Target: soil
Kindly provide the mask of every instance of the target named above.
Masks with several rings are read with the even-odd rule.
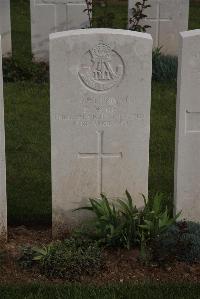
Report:
[[[104,284],[118,282],[142,282],[146,281],[165,282],[200,282],[200,264],[190,265],[183,263],[175,263],[159,267],[156,265],[144,266],[138,261],[139,253],[137,250],[130,250],[120,249],[118,250],[108,250],[104,251],[104,257],[105,265],[98,275],[92,277],[82,277],[81,282],[89,284]],[[22,269],[17,262],[20,255],[20,251],[21,247],[26,245],[37,246],[51,242],[51,228],[43,229],[29,229],[21,225],[20,227],[10,228],[8,236],[8,242],[4,247],[5,254],[0,269],[0,283],[29,283],[38,282],[38,283],[45,282],[62,283],[65,281],[56,279],[51,280],[40,274],[36,269],[28,270]]]

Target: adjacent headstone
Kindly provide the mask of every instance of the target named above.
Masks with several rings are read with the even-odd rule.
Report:
[[[148,16],[141,23],[152,27],[147,29],[147,32],[151,34],[153,38],[154,43],[154,47],[162,47],[161,50],[164,54],[174,55],[178,55],[178,40],[179,32],[188,30],[189,6],[189,0],[149,0],[147,4],[151,4],[151,7],[146,9],[143,13]],[[131,16],[131,10],[135,5],[138,0],[129,0],[129,19]]]
[[[35,60],[40,61],[49,61],[49,34],[52,33],[72,29],[76,29],[85,28],[89,26],[87,12],[85,12],[86,6],[85,0],[30,0],[31,12],[31,30],[32,50]]]
[[[149,136],[150,131],[151,74],[152,70],[152,39],[149,34],[133,32],[127,30],[99,29],[83,29],[54,34],[50,36],[51,117],[52,153],[52,185],[53,207],[53,234],[57,235],[68,230],[79,222],[83,216],[72,210],[86,205],[89,198],[99,197],[101,192],[114,200],[119,197],[124,197],[126,188],[131,193],[136,203],[142,205],[141,193],[148,195]]]
[[[4,109],[3,92],[3,88],[2,67],[2,61],[1,40],[1,35],[0,38],[0,241],[5,241],[7,238],[7,209],[6,188],[6,175],[5,154],[5,139],[4,120]]]
[[[2,50],[3,56],[7,56],[11,54],[12,50],[11,35],[11,30],[10,11],[10,0],[0,0],[0,34],[2,37]]]
[[[176,211],[182,210],[182,218],[185,218],[189,220],[200,221],[200,30],[195,30],[181,33],[179,60],[178,88],[177,105],[177,111],[176,144],[175,175],[175,203]]]

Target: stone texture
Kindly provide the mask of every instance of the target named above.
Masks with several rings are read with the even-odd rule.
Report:
[[[11,36],[11,32],[10,13],[10,0],[0,0],[0,34],[2,37],[2,50],[3,56],[7,56],[11,54],[12,50]]]
[[[37,61],[49,61],[49,34],[51,33],[73,29],[77,29],[84,28],[88,27],[88,17],[86,12],[83,12],[86,7],[85,0],[30,0],[31,14],[31,32],[32,48],[32,52],[34,56]]]
[[[99,197],[101,191],[114,200],[118,197],[123,197],[127,188],[134,198],[136,203],[142,205],[141,193],[147,195],[148,189],[149,144],[150,122],[150,115],[152,59],[152,40],[149,34],[114,29],[83,29],[54,34],[50,36],[51,117],[52,155],[52,185],[53,207],[53,231],[54,235],[65,232],[79,222],[85,216],[72,210],[86,205],[89,198]]]
[[[148,29],[147,28],[147,32],[151,34],[153,38],[154,43],[154,47],[162,47],[161,51],[165,54],[176,55],[178,54],[178,42],[179,32],[188,30],[189,6],[189,0],[149,0],[148,3],[152,6],[144,11],[147,17],[142,23],[146,25],[150,25],[152,27]],[[133,8],[135,4],[138,0],[129,0],[129,17],[131,14],[131,8]]]
[[[176,144],[175,175],[175,203],[176,211],[182,210],[182,217],[191,220],[200,221],[200,30],[195,30],[181,33],[180,43],[179,64],[178,86],[177,107],[177,111]]]
[[[0,37],[0,241],[5,240],[6,240],[7,236],[7,209],[6,188],[6,174],[5,155],[5,140],[4,119],[4,111],[3,90],[3,86],[2,69],[2,65],[1,36]]]

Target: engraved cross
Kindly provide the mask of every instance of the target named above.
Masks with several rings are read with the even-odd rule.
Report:
[[[102,192],[102,183],[103,165],[103,159],[112,158],[122,158],[122,152],[118,153],[104,153],[103,150],[103,131],[97,131],[97,145],[98,149],[96,153],[79,153],[78,156],[80,158],[88,158],[90,159],[97,158],[97,168],[98,186],[98,194],[101,194]]]
[[[163,22],[168,22],[172,20],[173,19],[167,18],[161,18],[160,15],[160,0],[157,1],[156,12],[156,18],[146,18],[146,20],[149,20],[156,23],[156,37],[155,39],[156,47],[159,47],[159,43],[160,29],[160,23]]]

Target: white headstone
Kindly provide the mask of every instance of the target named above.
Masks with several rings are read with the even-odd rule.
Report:
[[[2,61],[1,40],[1,35],[0,37],[0,241],[5,240],[6,240],[7,236],[7,208],[6,187],[6,175],[5,154],[5,139],[4,120],[4,109],[3,92],[3,88],[2,67]]]
[[[176,211],[182,210],[182,218],[185,218],[189,220],[200,221],[200,30],[195,30],[181,33],[179,60],[178,90],[177,103],[177,110],[176,145],[175,174],[175,199]]]
[[[88,203],[88,199],[99,197],[102,192],[110,198],[124,197],[126,188],[132,194],[137,204],[142,204],[141,193],[148,195],[149,136],[150,130],[151,75],[152,71],[152,40],[150,35],[126,30],[106,29],[83,29],[54,34],[50,36],[51,117],[52,151],[53,230],[55,235],[60,232],[66,232],[71,226],[76,225],[82,217],[72,210],[84,206]]]
[[[87,13],[83,11],[86,7],[85,0],[30,0],[31,12],[31,30],[32,50],[35,60],[40,61],[49,61],[49,34],[53,33],[72,29],[76,29],[87,28],[89,24]]]
[[[0,0],[0,34],[2,37],[2,50],[3,56],[8,56],[12,52],[11,33],[10,11],[10,0]]]
[[[189,6],[189,0],[149,0],[147,4],[151,4],[151,7],[146,9],[143,13],[148,16],[141,23],[152,27],[147,29],[147,32],[151,34],[153,38],[154,43],[154,47],[162,47],[161,51],[165,54],[174,55],[178,55],[178,40],[179,32],[188,30]],[[131,15],[131,10],[135,5],[138,0],[129,0],[129,19]]]

